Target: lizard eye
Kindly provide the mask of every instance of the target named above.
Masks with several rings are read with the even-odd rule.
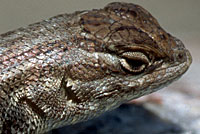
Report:
[[[141,52],[126,52],[121,55],[122,59],[120,59],[120,63],[121,63],[123,69],[125,69],[125,70],[130,72],[137,73],[141,72],[148,66],[149,62],[149,60],[147,56]]]

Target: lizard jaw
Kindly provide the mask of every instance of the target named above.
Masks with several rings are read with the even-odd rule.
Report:
[[[152,73],[146,74],[142,76],[139,79],[137,76],[137,79],[133,78],[132,79],[127,86],[128,86],[133,89],[131,92],[132,96],[130,94],[130,97],[126,100],[130,100],[135,99],[144,95],[146,95],[150,93],[152,93],[164,87],[165,87],[174,81],[179,79],[188,69],[192,62],[192,58],[190,53],[189,51],[185,49],[185,56],[186,54],[185,60],[181,59],[182,60],[181,62],[176,61],[175,64],[163,63],[159,68],[155,69]],[[136,92],[135,90],[136,88],[137,90]],[[137,95],[134,94],[138,93],[137,94]],[[180,59],[178,60],[180,61]]]

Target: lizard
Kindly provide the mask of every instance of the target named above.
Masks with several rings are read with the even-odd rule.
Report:
[[[168,85],[182,76],[188,69],[192,61],[192,57],[189,51],[180,40],[164,30],[153,16],[144,8],[136,4],[120,2],[113,2],[100,9],[79,11],[69,14],[61,14],[56,16],[0,35],[0,132],[8,134],[11,133],[44,133],[56,128],[66,125],[70,125],[96,117],[107,111],[111,110],[126,102],[154,92]]]

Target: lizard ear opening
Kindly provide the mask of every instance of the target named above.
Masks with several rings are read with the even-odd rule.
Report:
[[[149,62],[149,60],[147,56],[141,52],[126,52],[122,54],[123,59],[120,59],[120,62],[122,66],[122,68],[126,70],[127,71],[134,73],[138,73],[144,71],[144,69],[148,66]]]

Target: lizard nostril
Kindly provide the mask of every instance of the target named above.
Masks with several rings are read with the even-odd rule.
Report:
[[[186,59],[186,54],[185,53],[181,51],[182,52],[178,52],[176,55],[176,60],[179,62],[184,62]]]
[[[179,53],[178,56],[179,59],[183,59],[184,56],[183,53]]]

